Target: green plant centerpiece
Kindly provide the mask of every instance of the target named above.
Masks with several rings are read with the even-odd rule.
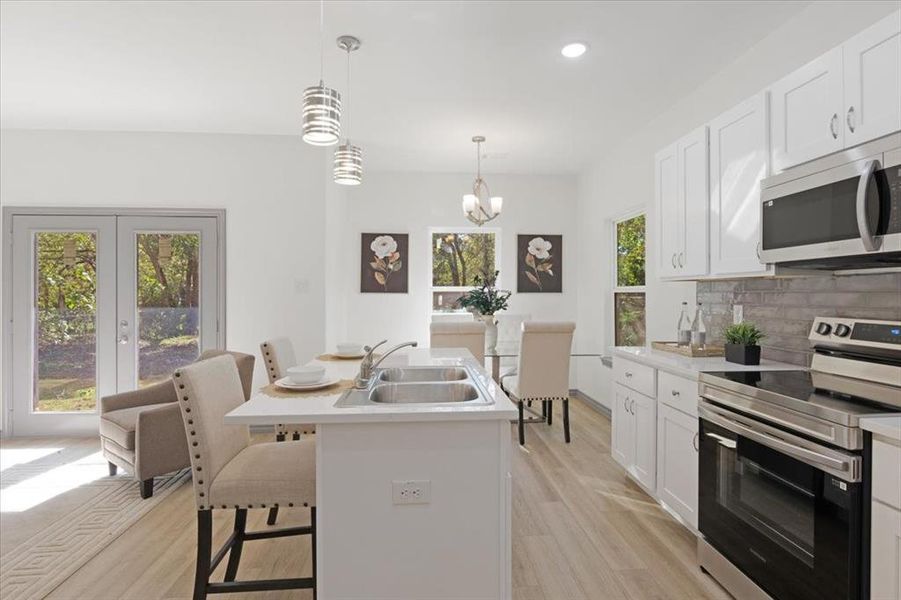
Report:
[[[476,313],[486,326],[486,345],[488,353],[493,353],[496,347],[497,337],[497,326],[494,316],[497,312],[508,309],[508,301],[513,292],[496,288],[496,282],[500,271],[496,271],[491,275],[475,276],[474,280],[476,287],[462,295],[457,301],[458,305]]]
[[[723,333],[725,340],[725,361],[747,365],[759,365],[761,350],[758,342],[766,336],[753,322],[743,322],[726,327]]]

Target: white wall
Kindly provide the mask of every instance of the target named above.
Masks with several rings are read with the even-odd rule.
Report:
[[[430,266],[431,248],[430,227],[473,227],[461,211],[461,196],[471,188],[474,174],[367,173],[363,185],[346,191],[346,207],[333,209],[343,215],[341,226],[333,228],[338,237],[329,240],[329,252],[339,252],[341,265],[336,284],[344,290],[344,320],[329,321],[328,339],[335,342],[342,336],[367,344],[388,337],[392,343],[413,339],[427,345],[431,308]],[[493,194],[504,196],[504,213],[486,226],[501,229],[500,254],[501,286],[515,291],[516,234],[563,234],[563,294],[513,294],[508,313],[530,313],[534,319],[576,319],[577,258],[576,229],[576,178],[571,176],[485,175]],[[409,294],[360,294],[360,233],[409,233]]]
[[[33,131],[3,130],[0,134],[0,198],[8,206],[177,207],[225,208],[227,212],[227,348],[259,355],[258,343],[271,336],[288,335],[294,342],[299,359],[310,359],[324,346],[325,262],[325,199],[330,172],[327,167],[328,150],[309,147],[297,137],[180,134]],[[266,379],[258,355],[257,384]]]
[[[865,2],[843,3],[819,2],[807,8],[748,51],[736,61],[646,125],[637,127],[635,133],[624,143],[606,150],[601,158],[579,178],[579,285],[577,348],[594,347],[601,338],[606,346],[612,346],[611,270],[612,260],[610,219],[631,208],[653,206],[654,186],[653,157],[658,150],[850,37],[896,9],[897,2]],[[654,262],[657,224],[655,215],[649,214],[648,228],[647,311],[647,341],[672,339],[681,301],[694,302],[695,283],[664,283],[657,280]],[[599,368],[581,368],[578,373],[578,388],[608,406],[609,372]]]

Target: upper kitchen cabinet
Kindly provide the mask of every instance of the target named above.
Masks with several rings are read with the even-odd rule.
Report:
[[[842,149],[844,128],[840,117],[843,113],[842,74],[842,49],[839,47],[816,59],[774,84],[770,91],[772,107],[772,158],[774,171],[781,171],[787,168]]]
[[[710,153],[710,274],[714,275],[767,273],[769,267],[759,261],[760,217],[760,181],[769,174],[767,93],[761,92],[712,120],[709,125]]]
[[[774,172],[898,131],[901,127],[901,11],[893,13],[849,40],[777,82],[770,89],[771,98],[772,166]]]
[[[657,154],[655,158],[657,227],[659,244],[658,259],[658,272],[662,278],[685,278],[706,275],[708,267],[708,229],[707,216],[708,194],[708,130],[704,125]]]
[[[857,145],[901,129],[901,12],[895,12],[849,40],[842,46],[844,77],[844,137],[845,147]]]

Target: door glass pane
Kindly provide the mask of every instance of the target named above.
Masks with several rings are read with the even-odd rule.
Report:
[[[199,233],[138,233],[137,238],[137,288],[136,292],[138,320],[138,386],[142,387],[168,378],[175,369],[194,361],[199,357],[200,312],[199,308],[200,282],[199,268],[200,238]]]
[[[96,234],[89,232],[37,232],[34,238],[35,269],[34,310],[35,353],[33,411],[40,412],[95,411],[96,402],[96,257]]]

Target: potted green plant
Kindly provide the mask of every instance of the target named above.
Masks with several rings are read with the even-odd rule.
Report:
[[[477,287],[467,292],[457,300],[457,304],[476,313],[486,326],[486,345],[489,352],[494,352],[497,340],[497,328],[494,316],[497,312],[508,308],[508,300],[511,295],[510,291],[498,289],[495,284],[500,271],[495,271],[492,276],[475,276],[474,281]]]
[[[728,326],[724,331],[725,342],[725,361],[747,365],[760,365],[761,348],[758,343],[766,335],[752,322],[742,322]]]

